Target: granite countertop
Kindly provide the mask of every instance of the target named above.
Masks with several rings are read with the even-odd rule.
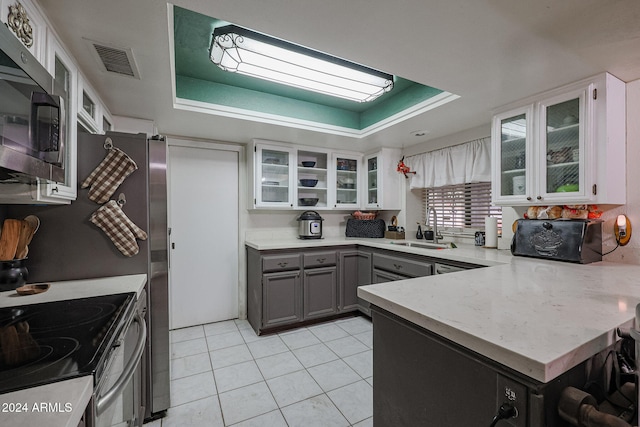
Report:
[[[442,275],[436,275],[358,287],[358,296],[417,325],[444,337],[541,382],[548,382],[617,341],[615,328],[632,326],[635,318],[635,307],[640,301],[640,266],[605,262],[583,265],[513,256],[507,251],[460,245],[457,249],[436,250],[397,246],[382,239],[352,239],[338,238],[318,240],[311,244],[295,239],[289,241],[247,242],[249,246],[262,250],[355,244],[483,265],[488,267]]]
[[[0,395],[0,402],[8,407],[0,407],[0,424],[15,427],[30,427],[36,425],[42,425],[74,427],[79,423],[93,392],[93,379],[90,375],[17,391]],[[57,282],[52,282],[49,290],[40,294],[25,296],[20,296],[14,291],[0,292],[0,307],[8,307],[121,293],[136,292],[139,296],[148,280],[146,274]]]

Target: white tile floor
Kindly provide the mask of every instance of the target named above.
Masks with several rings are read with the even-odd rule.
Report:
[[[221,322],[171,331],[171,405],[165,418],[146,424],[147,427],[194,426],[281,427],[372,426],[372,324],[365,317],[351,317],[262,337],[256,336],[247,321],[239,320]]]

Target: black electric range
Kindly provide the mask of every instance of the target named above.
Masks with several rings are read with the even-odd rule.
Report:
[[[0,394],[90,374],[96,379],[100,376],[100,370],[104,368],[104,362],[114,341],[124,326],[125,321],[135,309],[135,293],[117,294],[4,308],[0,308]]]

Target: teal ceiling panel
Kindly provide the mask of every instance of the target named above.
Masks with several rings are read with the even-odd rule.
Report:
[[[243,88],[236,87],[214,82],[180,76],[176,76],[176,97],[190,100],[203,102],[219,106],[223,106],[246,110],[254,112],[274,115],[354,129],[360,129],[360,113],[298,100]]]
[[[321,124],[359,130],[365,129],[416,106],[444,91],[394,76],[394,89],[371,102],[358,103],[221,70],[209,60],[209,51],[213,30],[217,27],[230,23],[182,8],[174,6],[173,11],[175,81],[177,98],[212,104],[212,111],[224,107],[247,110],[248,116],[265,115],[272,115],[313,122]]]

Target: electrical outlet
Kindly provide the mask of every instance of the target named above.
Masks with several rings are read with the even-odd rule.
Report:
[[[527,388],[523,385],[502,375],[498,374],[497,383],[497,401],[496,412],[499,406],[505,403],[509,403],[515,407],[517,411],[516,417],[500,421],[498,425],[502,426],[525,427],[527,426]]]

